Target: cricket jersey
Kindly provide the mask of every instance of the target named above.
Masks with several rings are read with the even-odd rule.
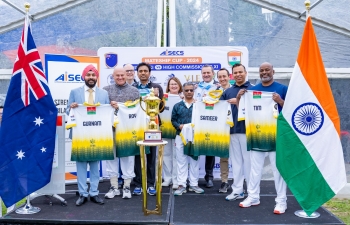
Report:
[[[131,101],[123,103],[118,103],[119,108],[117,116],[118,118],[115,124],[116,129],[115,133],[116,151],[116,157],[124,157],[136,155],[140,155],[140,150],[136,143],[136,142],[144,139],[144,132],[147,128],[147,124],[146,113],[140,108],[139,100],[135,100],[137,101],[131,102]]]
[[[197,102],[193,104],[192,123],[194,127],[194,138],[193,142],[194,146],[194,155],[197,156],[201,155],[216,156],[224,158],[229,158],[230,131],[230,127],[233,126],[230,104],[226,101],[217,101],[217,103],[213,103]]]
[[[80,105],[76,108],[72,108],[69,114],[66,129],[72,128],[72,144],[71,161],[89,161],[110,160],[114,160],[113,147],[113,133],[112,129],[114,116],[114,109],[108,103],[103,105]]]
[[[268,92],[252,90],[248,90],[241,98],[239,103],[238,116],[238,121],[245,120],[246,131],[247,141],[247,149],[257,151],[276,151],[276,134],[278,111],[278,106],[276,102],[272,98],[273,92]]]
[[[181,101],[181,99],[179,95],[177,94],[171,94],[165,93],[163,99],[165,100],[165,104],[164,111],[158,115],[161,117],[162,124],[160,128],[162,132],[162,138],[175,139],[176,135],[176,130],[172,124],[171,121],[172,110],[175,104]]]

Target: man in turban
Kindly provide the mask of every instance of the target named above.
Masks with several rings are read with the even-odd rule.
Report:
[[[82,74],[85,84],[81,87],[71,90],[67,107],[67,114],[69,115],[70,109],[78,107],[78,104],[83,104],[85,101],[89,104],[94,104],[98,103],[103,104],[110,104],[108,94],[105,90],[101,89],[96,86],[99,74],[98,70],[92,65],[90,64],[83,70]],[[76,205],[79,206],[83,205],[87,201],[89,194],[91,201],[100,205],[104,204],[103,200],[98,196],[99,192],[98,190],[99,178],[99,171],[98,167],[99,161],[76,161],[77,172],[78,188],[80,198],[76,201]],[[90,167],[90,188],[87,192],[88,186],[86,182],[87,176],[87,163]]]

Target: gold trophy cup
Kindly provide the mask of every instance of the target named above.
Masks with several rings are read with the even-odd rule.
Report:
[[[161,132],[159,129],[159,125],[155,122],[158,118],[159,111],[160,111],[164,108],[165,104],[165,102],[154,95],[154,89],[152,88],[149,96],[143,100],[142,99],[142,97],[140,97],[140,105],[143,111],[147,112],[146,113],[150,118],[149,125],[148,123],[148,128],[149,129],[144,132],[144,141],[147,142],[162,142],[162,137]],[[143,102],[144,100],[146,107],[146,111],[142,106],[142,100]],[[163,102],[163,108],[159,109],[159,106],[161,102]]]

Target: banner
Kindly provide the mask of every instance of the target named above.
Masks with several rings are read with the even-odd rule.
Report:
[[[186,82],[198,82],[202,81],[201,70],[204,65],[211,65],[216,73],[220,68],[227,68],[231,72],[232,65],[236,63],[242,63],[248,70],[248,51],[246,47],[238,46],[220,46],[218,47],[174,47],[170,48],[150,47],[103,47],[98,50],[98,55],[100,58],[100,85],[103,87],[115,83],[112,77],[113,69],[116,67],[122,67],[126,64],[133,64],[135,71],[137,65],[141,62],[148,62],[151,66],[151,74],[150,79],[152,82],[160,84],[163,88],[165,90],[169,78],[176,76],[180,80],[182,84]],[[137,72],[134,73],[137,81]]]

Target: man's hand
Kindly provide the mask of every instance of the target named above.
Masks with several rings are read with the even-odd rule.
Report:
[[[237,93],[236,100],[239,101],[242,96],[243,96],[246,91],[247,93],[247,90],[246,89],[242,89]]]
[[[111,101],[110,103],[113,108],[118,109],[119,107],[117,102],[115,101]]]
[[[184,125],[182,123],[179,127],[179,128],[181,131]]]
[[[284,101],[280,96],[279,94],[275,92],[274,94],[273,92],[272,99],[281,106],[283,106],[284,102]]]
[[[78,107],[78,103],[74,102],[72,104],[71,102],[70,108],[74,108]]]
[[[228,99],[227,102],[231,104],[237,104],[237,99],[235,98],[230,98],[232,99]]]

